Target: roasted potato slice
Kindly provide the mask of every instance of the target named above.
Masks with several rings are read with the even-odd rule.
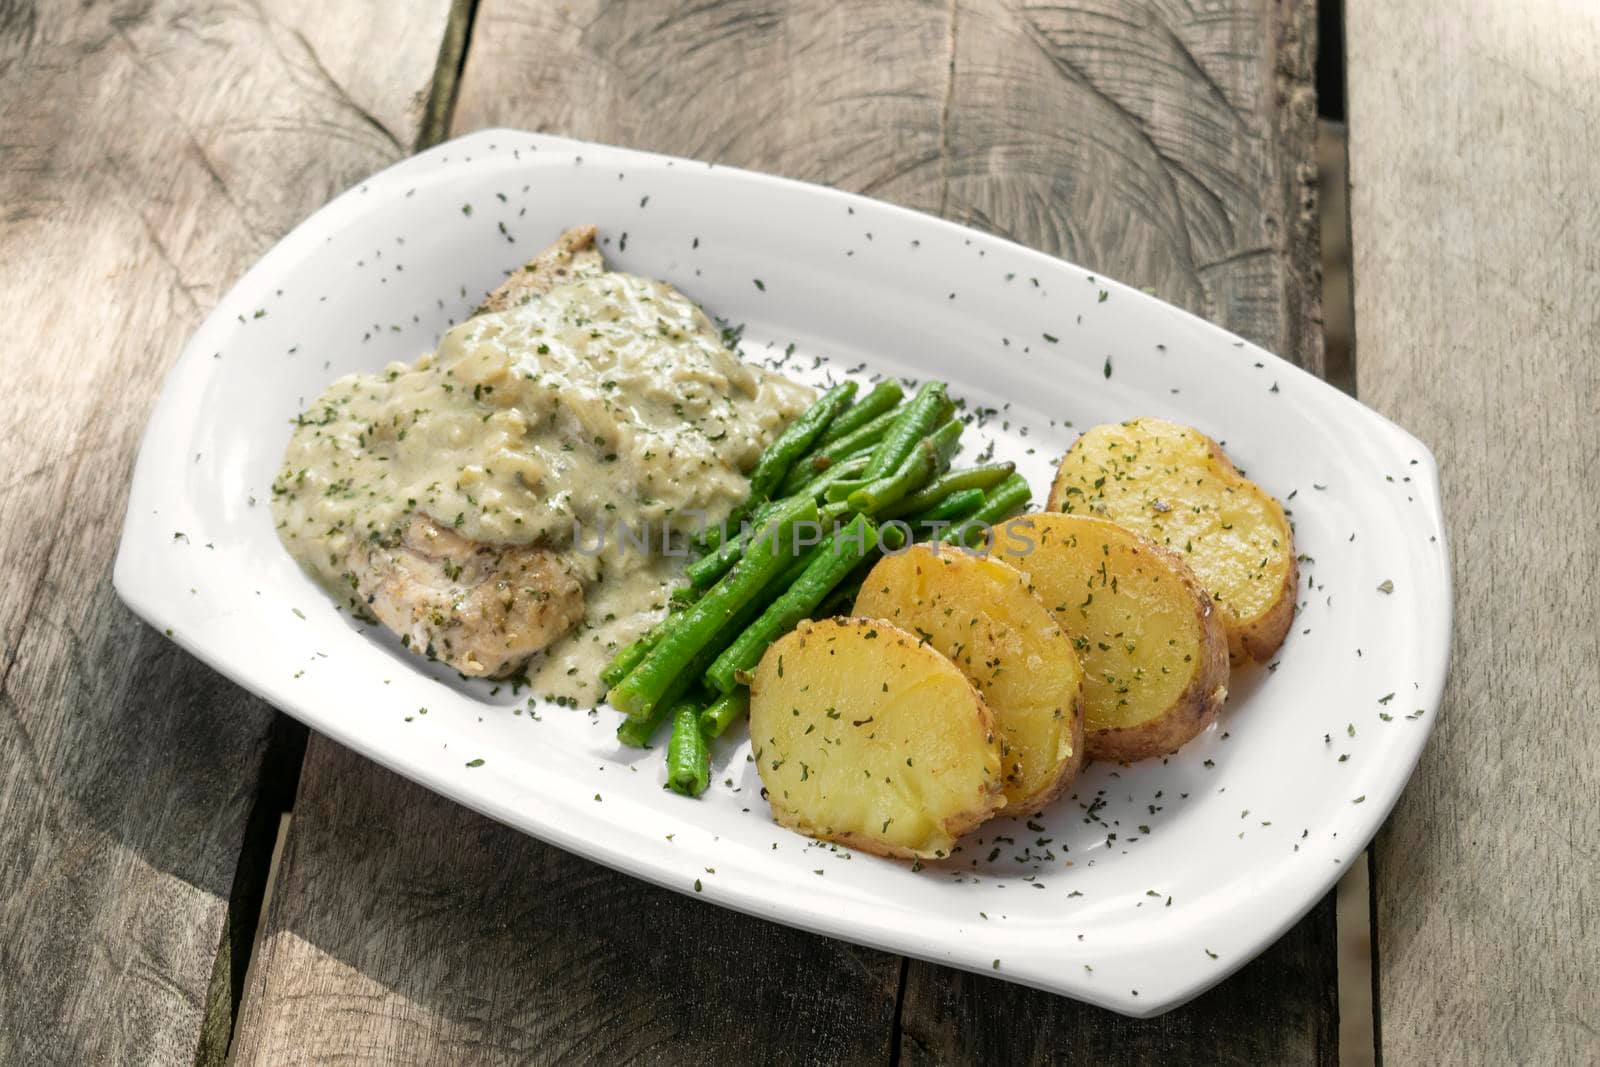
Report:
[[[1070,783],[1083,762],[1083,671],[1071,641],[1016,568],[995,558],[975,555],[953,547],[922,544],[881,559],[866,578],[853,606],[856,616],[882,619],[914,634],[950,659],[973,683],[992,712],[1000,735],[1004,790],[1009,810],[1029,812],[1049,802]]]
[[[948,856],[957,838],[1003,806],[999,741],[992,714],[970,682],[949,660],[905,631],[875,619],[830,619],[804,622],[769,648],[758,665],[751,687],[750,727],[754,758],[776,821],[801,833],[882,855],[933,858]]]
[[[1101,517],[1127,526],[1182,557],[1214,602],[1228,637],[1230,657],[1235,664],[1269,659],[1284,640],[1293,619],[1298,575],[1290,525],[1278,501],[1239,472],[1217,443],[1193,428],[1149,417],[1095,427],[1079,437],[1062,460],[1047,503],[1047,510]]]
[[[1029,576],[1034,590],[1072,639],[1085,671],[1085,741],[1088,758],[1128,762],[1173,752],[1214,721],[1226,697],[1229,668],[1226,636],[1210,598],[1178,557],[1115,522],[1084,516],[1041,514],[1012,522],[995,550]]]

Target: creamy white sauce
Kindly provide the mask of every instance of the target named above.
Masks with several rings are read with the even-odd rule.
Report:
[[[705,520],[717,521],[748,492],[746,472],[773,437],[814,398],[812,389],[740,361],[699,307],[665,283],[610,271],[571,282],[512,309],[471,319],[448,332],[435,353],[377,374],[340,378],[299,418],[274,489],[274,515],[285,547],[339,599],[351,600],[346,558],[358,540],[391,537],[415,510],[479,543],[543,545],[566,552],[586,581],[586,621],[529,665],[536,692],[592,703],[599,698],[597,675],[611,653],[661,616],[669,583],[686,560],[662,554],[664,534],[680,539]],[[641,552],[633,542],[648,530],[649,552]]]

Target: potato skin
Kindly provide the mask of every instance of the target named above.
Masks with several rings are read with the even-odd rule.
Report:
[[[1076,777],[1085,757],[1083,671],[1071,641],[1028,584],[1026,576],[1005,561],[947,546],[920,544],[880,559],[863,583],[854,606],[856,616],[876,618],[913,631],[947,657],[969,678],[992,710],[1002,737],[1002,758],[1008,809],[1019,811],[1037,810],[1062,793]]]
[[[1216,721],[1227,698],[1226,681],[1207,690],[1209,683],[1198,678],[1163,716],[1131,728],[1112,727],[1086,736],[1086,745],[1090,758],[1128,763],[1173,754]],[[1213,675],[1222,668],[1222,677],[1226,680],[1227,646],[1224,638],[1206,651],[1209,661],[1207,672]]]
[[[1298,591],[1298,556],[1293,547],[1292,529],[1280,503],[1258,485],[1244,476],[1217,442],[1206,435],[1202,435],[1213,458],[1219,466],[1241,482],[1259,492],[1275,509],[1284,534],[1283,550],[1286,557],[1287,567],[1270,607],[1263,613],[1251,619],[1223,620],[1228,639],[1230,664],[1236,666],[1249,662],[1265,662],[1275,654],[1286,638],[1296,613],[1296,595]]]
[[[1228,639],[1230,660],[1234,665],[1270,659],[1284,640],[1293,622],[1299,570],[1290,526],[1280,503],[1239,471],[1217,442],[1195,429],[1159,419],[1144,417],[1092,428],[1079,437],[1061,461],[1046,504],[1048,511],[1092,515],[1119,522],[1182,556],[1204,588],[1212,593]],[[1220,516],[1225,508],[1233,509],[1226,539],[1217,537],[1217,529],[1193,529],[1202,510]],[[1252,606],[1240,610],[1234,601],[1248,596]],[[1234,545],[1240,537],[1251,538],[1248,548]],[[1192,527],[1179,534],[1177,526]]]
[[[912,635],[880,620],[838,618],[804,622],[769,648],[752,678],[750,722],[756,764],[776,822],[801,833],[886,857],[947,858],[957,839],[1004,807],[998,738],[992,713],[974,687],[954,665]],[[903,829],[920,821],[933,824],[907,839]],[[898,816],[901,828],[889,833]]]
[[[1092,683],[1102,667],[1101,634],[1088,632],[1084,598],[1086,590],[1101,600],[1095,611],[1122,610],[1134,617],[1142,612],[1131,600],[1143,588],[1129,561],[1167,583],[1163,596],[1174,614],[1193,624],[1187,638],[1194,649],[1183,663],[1190,671],[1181,690],[1171,695],[1161,710],[1130,726],[1110,725],[1104,690],[1092,684],[1087,687],[1086,749],[1088,758],[1130,762],[1170,754],[1213,724],[1226,700],[1229,668],[1227,637],[1209,596],[1179,557],[1119,524],[1095,517],[1046,513],[1027,516],[1032,549],[1022,550],[1010,538],[996,544],[1003,557],[1024,572],[1064,630],[1073,635]],[[1144,666],[1157,667],[1165,646],[1139,657]]]

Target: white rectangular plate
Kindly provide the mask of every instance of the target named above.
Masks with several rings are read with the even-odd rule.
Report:
[[[397,164],[330,203],[283,240],[238,283],[194,337],[167,379],[138,458],[114,582],[125,602],[190,652],[317,730],[469,807],[617,870],[775,921],[1056,991],[1132,1015],[1158,1014],[1237,970],[1302,916],[1360,853],[1398,796],[1430,732],[1447,670],[1452,599],[1435,464],[1422,443],[1293,365],[1152,297],[1015,244],[869,199],[753,173],[526,133],[498,130],[473,134]],[[662,791],[662,756],[619,748],[612,710],[577,711],[457,678],[353,623],[301,571],[277,542],[267,501],[294,416],[338,375],[419,357],[511,269],[575,222],[599,223],[614,267],[672,281],[717,316],[743,325],[748,356],[774,360],[795,344],[793,366],[815,382],[879,373],[944,379],[970,407],[996,410],[968,433],[965,448],[1015,460],[1042,500],[1055,461],[1084,427],[1146,413],[1188,423],[1223,441],[1236,462],[1290,508],[1303,561],[1299,617],[1275,664],[1236,673],[1222,722],[1169,759],[1125,768],[1096,764],[1047,812],[984,824],[951,861],[920,869],[810,842],[772,824],[742,728],[716,746],[711,791],[697,801]]]

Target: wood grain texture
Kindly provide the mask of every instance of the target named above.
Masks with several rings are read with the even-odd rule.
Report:
[[[821,0],[645,0],[541,4],[520,0],[482,0],[456,117],[456,133],[498,124],[555,132],[759,169],[844,188],[965,222],[1085,265],[1204,315],[1315,371],[1322,363],[1315,196],[1315,4],[1260,0],[1086,0],[1071,4],[1022,0],[837,4]]]
[[[900,967],[893,956],[773,926],[618,875],[487,820],[324,739],[312,739],[287,847],[233,1054],[237,1065],[366,1061],[418,1065],[566,1062],[828,1063],[887,1060]]]
[[[308,2],[275,3],[270,13],[249,3],[123,2],[81,4],[0,3],[0,314],[10,337],[0,354],[10,399],[0,423],[6,469],[0,479],[0,917],[0,1062],[125,1064],[217,1059],[226,1048],[230,991],[240,980],[217,955],[230,939],[229,903],[274,731],[274,714],[137,622],[114,598],[109,579],[134,451],[157,384],[188,333],[231,281],[281,233],[351,180],[396,157],[415,132],[413,99],[432,75],[444,4],[377,19],[378,2],[346,6],[338,16]]]
[[[647,148],[825,182],[972,223],[1087,264],[1206,314],[1313,368],[1319,367],[1310,70],[1312,10],[1253,0],[1219,1],[1197,16],[1183,4],[1102,2],[1063,8],[1007,0],[839,5],[825,0],[658,0],[651,2],[483,0],[477,12],[453,132],[503,124]],[[1333,915],[1327,901],[1249,970],[1195,1008],[1142,1025],[1064,1000],[918,963],[905,965],[904,1017],[893,1027],[899,961],[739,917],[619,877],[496,827],[313,738],[263,953],[241,1017],[241,1062],[273,1063],[295,1051],[302,1063],[374,1056],[414,1064],[566,1058],[811,1062],[880,1060],[902,1051],[921,1060],[1011,1059],[1136,1052],[1240,1061],[1331,1062],[1335,1055]]]
[[[1201,314],[1313,371],[1321,371],[1320,284],[1315,202],[1315,4],[1238,0],[1199,4],[1169,0],[1012,0],[956,0],[951,10],[942,213],[1085,265]]]
[[[1593,352],[1600,319],[1600,205],[1600,20],[1593,5],[1559,0],[1476,2],[1348,0],[1350,139],[1358,395],[1429,443],[1441,465],[1457,595],[1452,675],[1434,735],[1415,775],[1377,843],[1375,883],[1381,1052],[1392,1063],[1592,1063],[1600,1053],[1600,899],[1595,890],[1600,864],[1600,613],[1589,580],[1599,567],[1600,365]]]
[[[963,0],[955,9],[947,214],[1144,286],[1320,373],[1323,369],[1315,200],[1315,5],[1236,2],[1205,5],[1129,2],[1012,5],[1011,17]],[[1336,966],[1332,894],[1240,975],[1193,1003],[1152,1021],[1133,1021],[1055,997],[921,963],[911,963],[901,1024],[906,1062],[1039,1063],[1058,1058],[1258,1063],[1337,1063]]]

